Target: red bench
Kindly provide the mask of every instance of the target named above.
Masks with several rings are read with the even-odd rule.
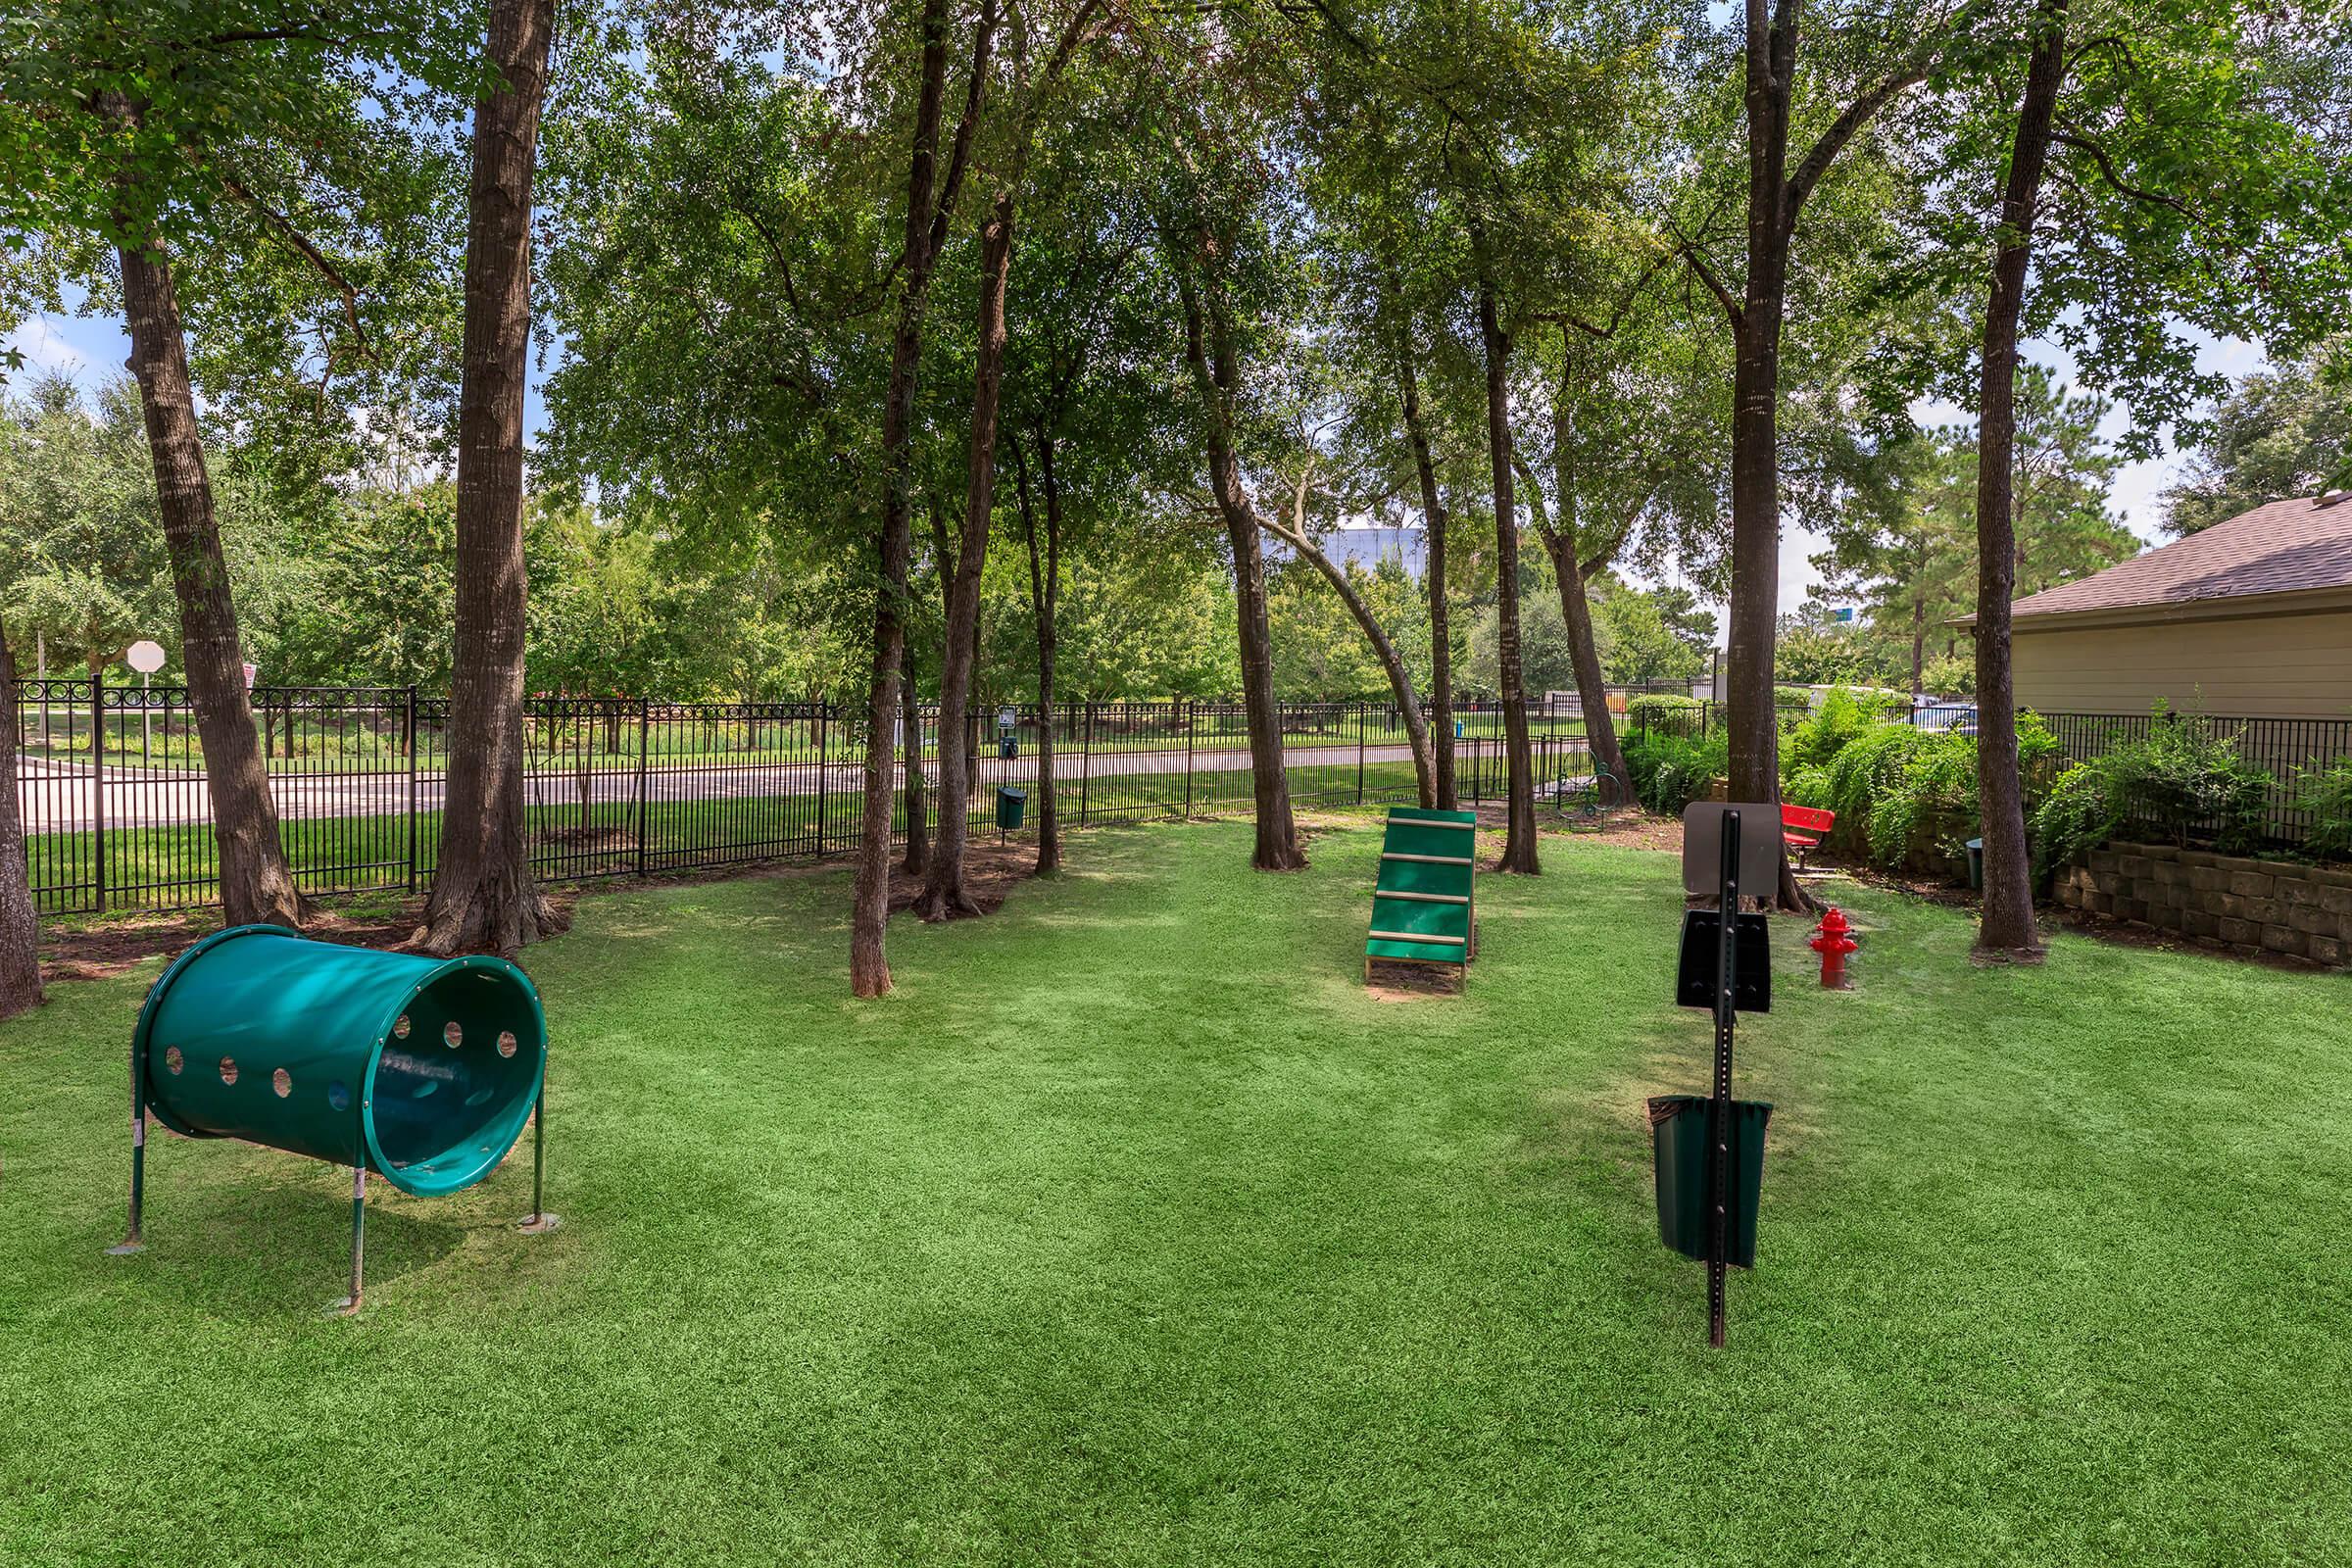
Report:
[[[1796,855],[1798,866],[1802,869],[1810,850],[1818,846],[1834,827],[1836,817],[1833,811],[1784,804],[1781,809],[1785,845]]]

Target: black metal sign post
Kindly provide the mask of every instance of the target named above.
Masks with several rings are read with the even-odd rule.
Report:
[[[1734,809],[1723,814],[1718,923],[1717,981],[1714,1003],[1715,1042],[1708,1122],[1709,1186],[1711,1204],[1708,1258],[1709,1345],[1720,1348],[1726,1342],[1726,1288],[1729,1249],[1730,1138],[1733,1122],[1732,1083],[1738,956],[1740,813]]]
[[[1725,1345],[1727,1269],[1754,1266],[1763,1135],[1772,1107],[1768,1102],[1733,1099],[1735,1030],[1739,1011],[1770,1011],[1770,941],[1764,915],[1740,913],[1741,887],[1771,887],[1782,852],[1778,808],[1766,803],[1693,803],[1684,811],[1683,889],[1688,899],[1675,985],[1677,1004],[1712,1012],[1714,1027],[1713,1071],[1709,1094],[1657,1096],[1649,1104],[1661,1242],[1682,1255],[1707,1263],[1709,1344]]]

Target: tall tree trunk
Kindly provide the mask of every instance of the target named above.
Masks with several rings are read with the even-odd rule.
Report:
[[[1288,525],[1269,518],[1265,524],[1301,557],[1314,564],[1338,595],[1362,631],[1386,674],[1404,724],[1416,775],[1418,805],[1426,808],[1437,805],[1435,767],[1428,725],[1408,673],[1390,638],[1346,573],[1304,531],[1300,508]]]
[[[1607,701],[1605,676],[1598,655],[1589,597],[1573,538],[1547,532],[1543,541],[1553,564],[1590,753],[1596,772],[1616,781],[1620,800],[1631,800],[1630,779]]]
[[[1430,618],[1432,681],[1428,713],[1434,741],[1434,806],[1444,809],[1458,809],[1452,710],[1451,650],[1446,588],[1446,536],[1447,523],[1421,411],[1416,374],[1408,342],[1398,354],[1397,370],[1403,423],[1416,467],[1425,530],[1425,583]]]
[[[1478,307],[1486,359],[1488,417],[1497,549],[1498,677],[1506,736],[1507,775],[1507,826],[1505,847],[1496,870],[1532,874],[1540,873],[1534,807],[1532,756],[1523,682],[1519,610],[1518,532],[1508,414],[1508,360],[1512,344],[1500,325],[1494,286],[1486,265],[1482,238],[1479,244]]]
[[[17,669],[4,628],[0,626],[0,1020],[36,1006],[44,1000],[37,954],[37,919],[30,892],[26,848],[19,797],[18,749],[21,726],[17,698]]]
[[[1205,303],[1191,268],[1208,248],[1203,241],[1192,257],[1179,258],[1176,270],[1186,321],[1188,359],[1201,407],[1211,491],[1228,534],[1234,564],[1243,697],[1250,744],[1256,821],[1253,867],[1263,870],[1302,869],[1308,862],[1296,835],[1285,769],[1281,724],[1272,690],[1269,615],[1259,520],[1244,485],[1232,442],[1231,410],[1241,375],[1222,303],[1212,283]]]
[[[1025,457],[1017,440],[1013,446],[1017,488],[1028,552],[1037,643],[1040,724],[1036,762],[1037,818],[1039,838],[1037,874],[1050,875],[1059,871],[1061,859],[1055,795],[1054,729],[1056,629],[1060,546],[1060,498],[1054,464],[1054,441],[1051,434],[1041,429],[1035,435],[1045,506],[1045,540],[1042,559]]]
[[[500,81],[475,103],[469,195],[456,479],[457,566],[448,774],[439,861],[416,945],[434,953],[513,952],[561,928],[561,919],[532,877],[525,829],[525,644],[527,592],[523,546],[523,417],[530,320],[530,240],[535,156],[554,23],[555,0],[491,0],[487,50]]]
[[[901,871],[912,877],[926,873],[931,856],[923,762],[922,720],[917,688],[917,675],[911,646],[904,653],[905,667],[901,684],[901,765],[905,776],[904,793],[906,827],[905,852],[900,864]]]
[[[1731,795],[1738,801],[1778,803],[1780,785],[1774,672],[1777,639],[1780,499],[1777,440],[1778,380],[1790,249],[1803,204],[1851,138],[1900,93],[1928,76],[1937,57],[1981,6],[1965,6],[1927,30],[1895,69],[1858,92],[1826,126],[1791,173],[1788,166],[1790,114],[1803,7],[1800,0],[1744,0],[1744,102],[1749,169],[1746,210],[1747,249],[1743,293],[1737,299],[1690,248],[1684,252],[1726,310],[1736,340],[1732,458],[1733,567],[1727,646],[1727,726]],[[1788,909],[1810,908],[1811,901],[1796,884],[1784,852],[1776,903]]]
[[[1005,300],[1013,236],[1013,192],[1009,185],[998,191],[980,234],[981,262],[976,361],[965,511],[958,556],[951,582],[940,704],[942,777],[963,779],[972,761],[969,716],[977,641],[980,593],[994,503],[994,470],[1006,339]],[[981,913],[964,883],[964,857],[968,827],[969,789],[942,789],[937,845],[916,911],[928,922]]]
[[[913,407],[920,362],[922,316],[938,248],[981,101],[996,18],[994,0],[985,0],[975,33],[973,74],[943,198],[937,187],[937,146],[944,106],[948,0],[923,0],[918,100],[910,153],[901,287],[882,427],[884,493],[879,542],[879,572],[869,682],[863,813],[852,913],[851,963],[852,993],[860,998],[880,997],[893,988],[885,948],[890,878],[891,721],[900,702],[899,686],[905,642],[905,605],[911,549],[911,492]]]
[[[224,918],[229,923],[300,924],[303,905],[286,860],[243,670],[243,650],[193,406],[172,276],[161,245],[119,249],[125,318],[156,481],[157,500],[180,618],[183,661],[202,752],[218,845]]]
[[[1557,525],[1545,518],[1542,499],[1531,476],[1523,469],[1520,476],[1529,488],[1528,502],[1542,542],[1553,566],[1589,749],[1596,770],[1618,782],[1621,798],[1630,798],[1630,782],[1607,702],[1605,675],[1597,651],[1596,637],[1586,581],[1586,565],[1578,561],[1572,502],[1558,504],[1565,521]],[[1569,475],[1561,474],[1557,486],[1568,495]]]
[[[1915,695],[1923,690],[1924,662],[1927,618],[1925,593],[1915,588],[1912,624],[1910,674],[1910,692]]]
[[[2035,14],[2035,33],[2004,193],[1983,342],[1978,484],[1977,746],[1984,855],[1984,896],[1978,954],[2033,962],[2044,954],[2033,910],[2031,869],[2024,822],[2011,655],[2011,603],[2016,585],[2013,500],[2014,395],[2018,325],[2029,275],[2034,211],[2065,74],[2067,0],[2040,0]]]
[[[1732,587],[1728,609],[1726,704],[1729,790],[1733,801],[1776,804],[1780,799],[1777,712],[1774,694],[1777,641],[1780,495],[1778,464],[1778,378],[1792,215],[1786,172],[1798,10],[1786,0],[1768,23],[1764,0],[1748,0],[1744,101],[1748,127],[1747,266],[1743,295],[1734,318],[1736,352],[1732,444]],[[1793,909],[1810,906],[1783,854],[1777,903]]]
[[[1583,562],[1572,402],[1574,366],[1567,326],[1562,326],[1562,378],[1554,400],[1554,496],[1551,524],[1546,526],[1539,500],[1533,508],[1546,553],[1553,564],[1589,749],[1597,772],[1616,781],[1619,800],[1631,800],[1630,779],[1607,702],[1605,675],[1598,655]]]

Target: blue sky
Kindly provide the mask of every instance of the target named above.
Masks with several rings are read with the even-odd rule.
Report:
[[[116,318],[44,316],[22,321],[6,341],[24,353],[31,368],[64,370],[89,389],[123,368],[128,342]],[[2144,540],[2159,540],[2160,495],[2181,466],[2181,460],[2168,447],[2163,454],[2121,469],[2109,498],[2109,509]],[[1784,611],[1800,606],[1816,579],[1807,559],[1824,548],[1824,540],[1805,529],[1790,527],[1782,541],[1781,598]],[[2200,368],[2238,377],[2262,368],[2266,361],[2257,345],[2194,333]],[[2029,357],[2057,370],[2063,380],[2072,376],[2073,364],[2055,344],[2036,342],[2028,345]],[[534,354],[526,396],[526,424],[534,434],[542,428],[541,373]],[[1961,411],[1946,405],[1923,403],[1913,411],[1925,423],[1960,420]],[[2128,416],[2120,409],[2110,416],[2106,433],[2119,437],[2129,425]]]

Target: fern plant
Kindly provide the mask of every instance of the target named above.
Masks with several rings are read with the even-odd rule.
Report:
[[[2340,758],[2322,765],[2297,768],[2295,802],[2299,809],[2310,814],[2311,820],[2305,839],[2305,850],[2317,858],[2352,858],[2352,758]]]

